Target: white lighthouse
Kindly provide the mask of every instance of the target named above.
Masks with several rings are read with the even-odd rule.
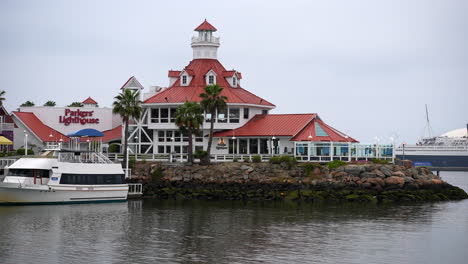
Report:
[[[220,45],[219,37],[213,36],[213,32],[217,31],[217,29],[209,23],[206,20],[196,28],[194,30],[198,32],[198,36],[193,36],[192,39],[191,46],[193,50],[193,59],[217,59],[217,50]]]

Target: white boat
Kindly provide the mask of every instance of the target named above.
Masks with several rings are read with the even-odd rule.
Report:
[[[45,157],[21,158],[6,168],[6,175],[4,179],[0,184],[0,204],[39,204],[62,203],[103,202],[126,201],[128,193],[128,186],[125,182],[125,177],[124,172],[120,164],[111,161],[101,153],[88,151],[69,151],[61,150],[50,153],[51,158]]]

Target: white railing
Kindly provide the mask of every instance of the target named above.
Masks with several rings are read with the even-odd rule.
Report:
[[[128,195],[132,196],[133,195],[142,195],[143,193],[143,187],[141,183],[129,183],[128,186],[129,186]]]
[[[468,151],[468,146],[436,146],[430,145],[432,146],[423,145],[417,146],[419,145],[405,145],[405,147],[398,147],[396,150],[400,152],[404,151],[402,150],[409,151]]]
[[[0,130],[3,131],[13,131],[14,129],[14,124],[10,123],[0,123]]]
[[[113,163],[109,158],[104,155],[100,153],[92,152],[60,152],[58,157],[58,161],[61,162],[83,163],[102,163],[111,164]]]
[[[7,158],[4,158],[0,159],[0,169],[2,169],[6,167],[11,165],[12,164],[17,160],[15,159]]]

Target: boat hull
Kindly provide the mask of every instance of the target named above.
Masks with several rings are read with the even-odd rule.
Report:
[[[416,165],[432,167],[456,167],[461,168],[468,167],[468,155],[465,156],[461,155],[411,155],[413,154],[399,155],[397,153],[396,157],[400,159],[405,159],[410,160]]]
[[[4,183],[0,183],[0,204],[4,205],[31,204],[52,204],[75,203],[106,202],[111,202],[124,201],[127,199],[128,189],[128,185],[108,186],[49,186],[45,185],[29,186],[21,186],[20,184]]]

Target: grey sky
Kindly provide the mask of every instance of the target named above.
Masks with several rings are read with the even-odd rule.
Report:
[[[7,91],[6,108],[11,111],[28,99],[40,105],[50,99],[62,106],[91,96],[103,106],[110,106],[121,85],[133,74],[146,87],[153,85],[168,86],[167,69],[181,69],[188,64],[192,57],[190,41],[193,31],[205,18],[218,29],[217,35],[222,38],[218,58],[227,69],[235,68],[243,74],[242,87],[278,105],[272,113],[318,113],[326,122],[363,142],[372,142],[376,135],[386,142],[392,134],[399,133],[398,141],[413,142],[422,135],[425,124],[424,104],[428,103],[433,130],[437,134],[465,126],[468,121],[467,101],[468,95],[468,1],[414,1],[410,0],[390,1],[159,1],[4,1],[0,2],[0,74],[3,90]]]

